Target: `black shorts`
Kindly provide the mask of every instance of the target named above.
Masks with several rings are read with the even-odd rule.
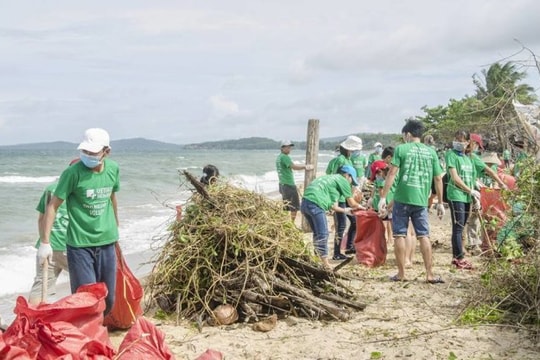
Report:
[[[300,202],[297,187],[294,185],[279,184],[279,190],[282,196],[282,198],[285,203],[285,210],[292,211],[298,211],[300,206]]]

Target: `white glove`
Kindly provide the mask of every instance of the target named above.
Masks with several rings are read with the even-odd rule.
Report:
[[[385,197],[381,197],[378,204],[378,212],[382,213],[386,213],[387,211],[387,204],[386,199]]]
[[[368,208],[372,208],[372,206],[373,198],[370,197],[367,202],[367,206]]]
[[[313,170],[314,168],[315,167],[311,164],[306,164],[305,166],[305,170]]]
[[[45,244],[44,243],[40,243],[37,254],[38,261],[40,265],[43,265],[47,259],[50,263],[52,259],[53,251],[51,246],[49,243]]]
[[[445,208],[443,204],[439,203],[436,207],[437,212],[437,216],[442,219],[442,218],[445,214]]]
[[[352,215],[352,208],[348,207],[347,207],[345,208],[344,209],[344,214],[347,215]]]
[[[480,201],[480,199],[481,195],[479,191],[473,189],[472,191],[471,189],[470,195],[475,199],[478,201]]]

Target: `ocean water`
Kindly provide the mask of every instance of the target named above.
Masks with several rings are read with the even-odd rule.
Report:
[[[176,216],[176,205],[185,203],[191,194],[184,177],[179,172],[185,169],[199,178],[202,174],[202,168],[208,164],[217,165],[222,176],[235,185],[279,199],[277,174],[275,170],[275,160],[280,150],[241,151],[235,150],[220,151],[216,150],[184,150],[172,152],[159,151],[131,152],[115,152],[110,155],[120,166],[120,190],[117,194],[120,225],[120,243],[126,258],[140,258],[135,255],[154,251],[167,235],[167,227]],[[0,149],[0,239],[0,302],[0,313],[5,319],[10,317],[2,313],[14,303],[14,299],[19,295],[27,296],[35,273],[35,242],[38,236],[37,223],[38,213],[35,209],[45,187],[56,179],[72,159],[78,157],[78,152],[13,150]],[[329,152],[319,154],[318,171],[323,173],[328,161],[335,155]],[[293,150],[291,156],[294,162],[304,163],[305,150]],[[303,184],[303,171],[295,171],[297,184]],[[59,278],[59,283],[68,282],[67,275]],[[139,264],[133,263],[129,265],[135,272]]]

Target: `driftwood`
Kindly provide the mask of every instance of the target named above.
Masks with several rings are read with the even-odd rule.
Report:
[[[170,235],[157,259],[154,269],[148,281],[147,290],[153,303],[168,313],[176,312],[177,319],[213,317],[212,309],[222,304],[229,304],[235,307],[241,321],[256,322],[274,315],[279,318],[291,315],[313,319],[323,319],[345,321],[350,319],[352,312],[365,309],[365,305],[357,300],[356,294],[339,280],[347,278],[334,271],[325,269],[306,247],[303,233],[290,220],[290,215],[284,211],[282,203],[252,192],[219,182],[208,187],[203,186],[191,173],[182,173],[192,185],[195,191],[181,219],[170,226]]]

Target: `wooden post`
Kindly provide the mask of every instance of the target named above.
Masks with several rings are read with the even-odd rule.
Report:
[[[319,147],[319,119],[310,119],[308,123],[306,145],[306,164],[312,164],[314,168],[311,170],[305,170],[304,185],[303,189],[306,189],[309,184],[316,178],[317,174],[317,170]],[[306,232],[311,232],[311,230],[308,223],[306,222],[304,217],[302,217],[302,230]]]

